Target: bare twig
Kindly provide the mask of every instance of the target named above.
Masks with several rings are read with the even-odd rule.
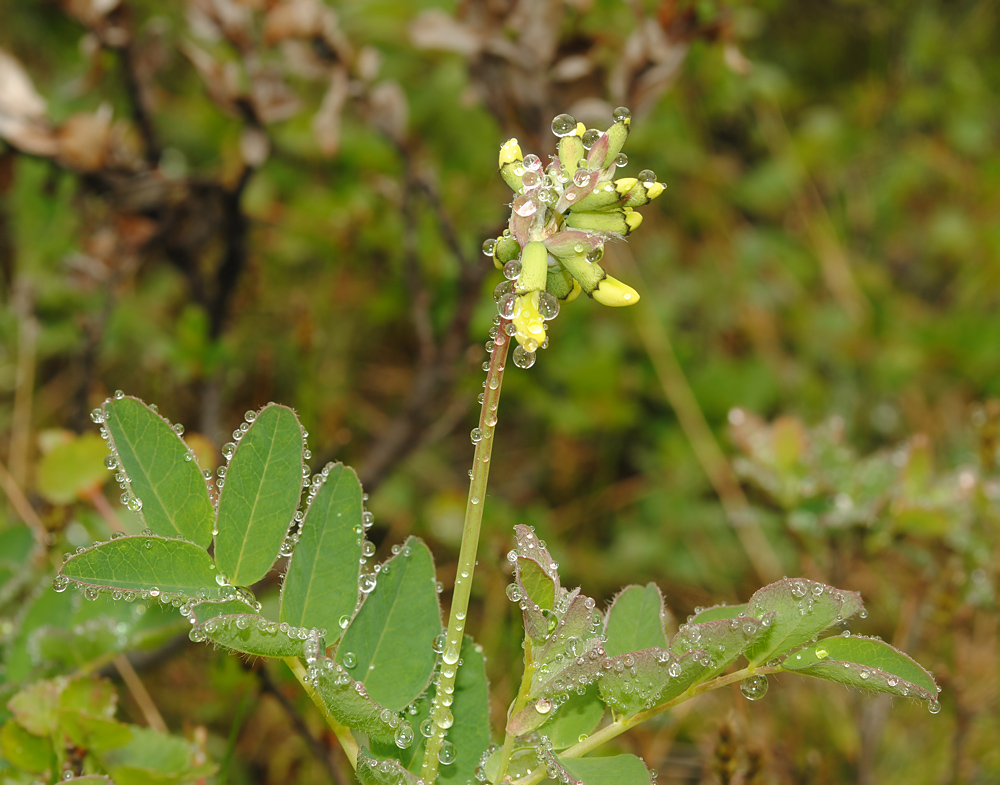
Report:
[[[166,733],[168,729],[152,698],[125,654],[121,654],[114,658],[113,664],[139,708],[149,727],[161,733]]]
[[[47,543],[47,531],[44,525],[12,476],[7,470],[4,464],[0,461],[0,486],[16,512],[31,530],[37,545],[38,560],[43,560],[45,556]]]

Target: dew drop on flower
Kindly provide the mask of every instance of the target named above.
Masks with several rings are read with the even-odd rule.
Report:
[[[542,291],[539,296],[538,311],[542,319],[548,321],[553,319],[558,315],[559,309],[559,303],[557,298],[548,291]]]
[[[526,351],[523,346],[516,346],[513,352],[513,361],[516,366],[523,369],[527,369],[533,366],[535,362],[535,352]]]
[[[515,280],[520,275],[522,267],[520,260],[512,260],[505,265],[503,271],[505,277],[509,280]]]
[[[586,256],[588,262],[595,263],[599,262],[604,257],[604,251],[603,244],[590,250]]]
[[[540,187],[542,184],[542,178],[537,171],[527,170],[522,178],[522,185],[525,190],[533,190]]]
[[[530,196],[523,194],[514,199],[513,205],[513,209],[516,214],[522,217],[530,217],[536,212],[537,206],[533,198]]]
[[[484,255],[492,257],[495,251],[496,240],[492,238],[486,240],[482,245],[482,251]]]
[[[628,161],[627,156],[623,153],[619,153],[614,160],[616,167],[623,167],[627,165]]]
[[[626,106],[618,106],[613,110],[612,115],[615,122],[620,122],[631,118],[631,112]]]
[[[552,121],[551,128],[554,135],[558,137],[563,137],[575,134],[577,125],[576,119],[571,115],[563,113],[556,116]]]
[[[590,173],[585,169],[577,169],[573,176],[573,181],[576,186],[580,187],[584,187],[590,182]]]
[[[589,150],[600,137],[603,133],[596,129],[589,129],[584,132],[582,139],[584,148]]]
[[[652,170],[644,169],[638,174],[637,179],[647,187],[656,181],[656,175]]]
[[[542,163],[539,157],[534,154],[527,154],[522,161],[523,165],[528,171],[539,172],[542,167]]]

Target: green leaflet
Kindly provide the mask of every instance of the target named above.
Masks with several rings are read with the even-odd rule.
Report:
[[[396,729],[390,722],[394,715],[389,709],[374,702],[360,682],[356,682],[349,672],[327,657],[321,655],[310,670],[315,691],[337,722],[352,729],[366,734],[371,742],[393,743]]]
[[[298,419],[291,409],[278,405],[269,405],[260,411],[232,454],[220,494],[218,510],[218,533],[215,544],[215,558],[220,569],[233,585],[248,586],[263,578],[276,559],[301,496],[303,472],[303,435]]]
[[[746,614],[746,604],[734,605],[721,605],[721,604],[696,612],[690,623],[700,623],[724,619],[732,619]]]
[[[710,668],[711,656],[703,650],[692,650],[679,655],[663,649],[646,649],[641,651],[619,655],[611,659],[598,685],[602,701],[623,716],[631,716],[675,698],[701,679]]]
[[[49,502],[59,505],[70,504],[88,492],[101,487],[110,477],[103,460],[108,452],[103,440],[95,433],[85,433],[70,438],[45,453],[38,464],[36,486],[39,493]]]
[[[196,751],[187,740],[157,732],[148,728],[133,727],[132,736],[128,743],[101,756],[102,761],[115,785],[182,785],[211,775],[216,767],[212,764],[198,763]]]
[[[55,751],[49,736],[42,737],[31,733],[11,718],[0,729],[0,757],[7,763],[30,772],[41,772],[54,769],[56,762]]]
[[[300,628],[268,620],[239,600],[229,600],[218,603],[212,602],[199,603],[191,610],[191,618],[194,622],[190,635],[193,640],[208,641],[230,650],[261,657],[282,658],[303,656],[307,648],[316,655],[325,651],[325,644],[318,630]]]
[[[216,580],[217,572],[215,566],[205,550],[190,541],[143,535],[122,537],[98,544],[69,557],[60,570],[60,577],[82,585],[134,592],[154,592],[200,599],[215,599],[220,597],[220,587]]]
[[[336,660],[343,665],[353,658],[352,676],[363,683],[373,700],[393,710],[401,710],[425,690],[433,673],[436,657],[432,647],[433,640],[441,631],[441,621],[433,559],[427,546],[418,538],[409,538],[396,555],[383,565],[375,587],[367,597],[345,633],[337,651]]]
[[[782,663],[783,669],[837,682],[858,688],[933,701],[937,700],[938,688],[932,676],[909,656],[880,640],[856,636],[827,638],[787,656]]]
[[[649,771],[641,759],[634,755],[625,754],[613,756],[594,758],[555,758],[556,763],[573,779],[569,781],[585,785],[649,785],[651,781]]]
[[[645,587],[635,586],[628,586],[616,596],[608,612],[605,648],[607,655],[611,656],[653,647],[667,648],[667,641],[664,629],[664,612],[663,599],[659,589],[655,584],[649,583]]]
[[[831,626],[860,612],[863,608],[860,596],[855,592],[840,590],[815,581],[787,578],[764,587],[757,591],[747,604],[745,613],[766,622],[764,616],[773,611],[774,615],[766,631],[756,637],[745,653],[751,665],[757,665],[804,645]]]
[[[607,709],[600,699],[597,686],[592,684],[587,687],[583,695],[572,692],[565,703],[554,712],[555,716],[544,726],[542,731],[550,740],[554,749],[563,749],[579,742],[581,738],[590,734],[596,729]]]
[[[152,532],[159,535],[181,537],[206,548],[210,544],[214,515],[205,480],[187,445],[163,418],[134,397],[109,399],[103,406],[105,426],[110,433],[119,464],[127,476],[132,495],[143,502],[138,513]]]
[[[281,596],[280,620],[293,625],[324,628],[330,631],[339,631],[341,616],[352,616],[358,600],[358,583],[363,537],[363,511],[362,488],[353,469],[336,463],[327,473],[322,485],[309,506],[302,524],[301,532],[286,573]]]

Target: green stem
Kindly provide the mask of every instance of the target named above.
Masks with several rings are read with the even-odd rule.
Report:
[[[530,692],[535,667],[534,663],[531,639],[526,635],[524,649],[525,653],[524,658],[525,666],[519,691],[507,715],[508,722],[525,708]],[[496,781],[502,781],[509,765],[516,736],[505,729],[505,740],[501,752],[501,757],[496,777]]]
[[[680,695],[649,710],[627,717],[622,717],[603,727],[583,741],[557,753],[560,758],[578,758],[610,741],[630,729],[669,710],[677,705],[700,695],[742,680],[752,675],[765,675],[782,671],[781,667],[760,666],[746,668],[720,676],[690,688]],[[513,785],[537,785],[547,777],[545,766],[539,766],[534,772],[514,781]]]
[[[357,770],[357,765],[359,749],[357,742],[349,729],[341,724],[333,717],[325,703],[315,690],[311,683],[307,680],[305,666],[297,657],[286,657],[284,660],[310,698],[323,715],[328,725],[336,735],[353,768]]]
[[[449,618],[442,655],[442,667],[436,683],[436,695],[432,708],[432,734],[427,741],[420,777],[430,784],[436,780],[439,760],[438,756],[453,718],[449,707],[436,696],[450,696],[453,691],[467,616],[476,561],[484,503],[488,480],[490,460],[504,368],[511,339],[504,332],[507,323],[505,319],[500,323],[497,336],[491,352],[478,428],[479,436],[476,444],[462,538]]]

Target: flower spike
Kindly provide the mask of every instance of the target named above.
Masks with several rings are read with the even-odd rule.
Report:
[[[621,151],[630,132],[631,114],[624,106],[614,109],[614,124],[604,132],[588,128],[566,113],[553,118],[552,131],[559,139],[557,153],[546,168],[536,155],[524,155],[516,139],[510,139],[501,147],[498,164],[501,176],[515,194],[508,228],[502,236],[484,243],[484,251],[509,280],[496,289],[500,314],[511,321],[513,334],[520,345],[514,355],[514,363],[527,368],[534,363],[534,353],[548,344],[546,323],[557,315],[560,301],[571,302],[583,291],[600,304],[615,307],[635,304],[641,298],[636,290],[609,275],[600,264],[607,240],[623,238],[640,226],[643,217],[635,210],[661,195],[665,187],[649,169],[633,177],[614,178],[616,170],[628,163]]]

